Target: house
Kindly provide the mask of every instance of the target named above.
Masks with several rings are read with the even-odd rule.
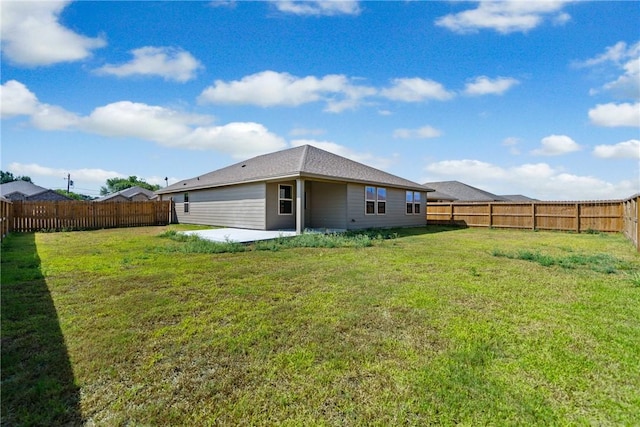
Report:
[[[426,195],[431,189],[427,187],[309,145],[305,145],[252,158],[212,172],[176,183],[156,192],[163,200],[171,198],[175,203],[178,222],[263,230],[276,230],[295,229],[299,234],[306,228],[333,229],[345,230],[386,227],[426,226]]]
[[[481,202],[504,201],[510,201],[504,197],[499,196],[457,181],[444,181],[440,182],[433,182],[425,183],[424,185],[434,189],[438,192],[444,193],[453,197],[454,197],[456,202]]]
[[[27,181],[18,180],[6,183],[0,185],[0,196],[12,201],[69,201],[73,199],[49,189],[44,188]]]
[[[527,196],[521,195],[501,195],[501,196],[509,201],[514,202],[534,202],[539,201],[538,199],[534,199]]]
[[[117,202],[140,201],[147,201],[154,200],[158,197],[154,192],[139,186],[134,186],[102,197],[95,200],[97,202]]]
[[[458,199],[448,194],[438,191],[434,191],[427,194],[427,198],[428,202],[452,202],[457,200]]]

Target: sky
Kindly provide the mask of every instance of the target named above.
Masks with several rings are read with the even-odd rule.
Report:
[[[47,188],[66,189],[69,175],[75,192],[96,197],[108,178],[133,176],[161,186],[194,177],[261,154],[309,144],[419,183],[456,180],[501,195],[520,194],[543,200],[590,200],[627,198],[640,191],[640,2],[634,1],[303,1],[117,1],[0,1],[1,73],[0,99],[1,131],[0,170],[30,176],[34,183]]]

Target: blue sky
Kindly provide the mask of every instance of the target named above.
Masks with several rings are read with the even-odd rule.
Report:
[[[545,200],[618,199],[640,192],[640,2],[539,1],[461,2],[416,1],[342,2],[328,1],[196,2],[41,2],[1,0],[1,170],[31,177],[36,184],[49,188],[67,188],[65,178],[69,172],[76,192],[95,196],[108,178],[133,175],[160,185],[202,174],[253,156],[308,143],[417,182],[456,180],[499,194],[522,194]]]

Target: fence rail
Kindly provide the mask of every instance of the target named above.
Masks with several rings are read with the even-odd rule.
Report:
[[[640,251],[639,242],[638,218],[639,214],[638,201],[640,194],[623,201],[548,202],[511,202],[427,203],[427,220],[429,224],[462,224],[472,227],[485,227],[569,231],[582,232],[589,231],[612,232],[621,232],[634,243],[635,247]]]
[[[132,202],[97,202],[75,201],[14,201],[10,204],[8,219],[8,231],[23,232],[29,232],[45,230],[80,230],[157,225],[165,225],[170,223],[171,207],[171,201],[151,202],[146,201]]]

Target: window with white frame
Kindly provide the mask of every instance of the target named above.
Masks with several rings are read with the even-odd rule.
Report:
[[[279,215],[293,215],[293,187],[290,185],[279,184]]]
[[[386,188],[370,186],[365,186],[365,214],[370,215],[376,214],[381,215],[386,214],[386,210],[387,192]]]
[[[184,209],[184,213],[189,213],[189,194],[190,193],[186,192],[184,194],[184,201],[183,205]]]
[[[421,192],[406,191],[406,214],[410,215],[411,214],[420,214],[421,210]]]

